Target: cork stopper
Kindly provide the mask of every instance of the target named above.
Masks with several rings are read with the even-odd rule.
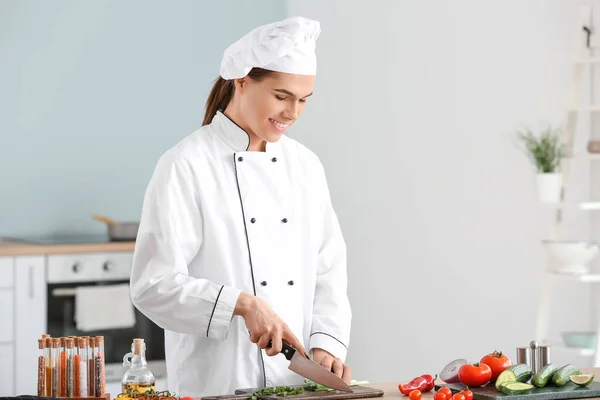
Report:
[[[137,338],[133,340],[133,354],[136,355],[141,355],[143,351],[144,345],[144,339]]]
[[[93,337],[92,336],[89,340],[89,346],[93,348],[94,347],[96,347],[96,339]]]
[[[74,340],[71,338],[66,338],[65,342],[66,344],[66,348],[68,349],[72,349],[74,346]]]
[[[60,340],[60,347],[65,348],[66,344],[66,340],[65,342],[66,338],[65,337],[61,337]]]
[[[42,339],[45,339],[51,337],[49,334],[42,334]]]
[[[83,348],[84,346],[84,338],[80,337],[75,339],[79,348]]]
[[[60,346],[60,338],[56,338],[52,339],[52,348],[59,348]]]
[[[46,348],[52,348],[52,339],[50,337],[46,337],[48,338],[45,338],[45,342]]]
[[[38,347],[39,349],[43,349],[47,348],[45,346],[45,339],[38,339]]]
[[[96,336],[96,342],[99,347],[104,341],[104,336]]]

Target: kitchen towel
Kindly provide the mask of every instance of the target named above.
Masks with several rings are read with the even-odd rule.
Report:
[[[79,331],[85,332],[111,329],[130,328],[134,326],[136,322],[134,308],[131,300],[129,287],[128,283],[120,284],[97,286],[80,286],[75,289],[75,320],[76,326]]]

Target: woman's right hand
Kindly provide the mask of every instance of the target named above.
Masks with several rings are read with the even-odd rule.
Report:
[[[246,326],[250,333],[250,340],[262,349],[266,349],[266,354],[270,356],[274,356],[280,353],[282,349],[282,341],[284,341],[292,346],[303,355],[308,358],[308,354],[300,341],[294,334],[288,326],[272,309],[265,301],[248,293],[243,292],[239,297],[233,314],[243,316]],[[269,343],[271,343],[271,347],[269,349]]]

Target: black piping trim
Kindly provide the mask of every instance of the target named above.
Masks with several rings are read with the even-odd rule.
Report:
[[[247,245],[250,269],[252,280],[253,292],[256,297],[256,290],[251,253],[245,215],[239,182],[237,168],[236,157],[236,153],[234,153],[233,158],[236,181],[242,214]],[[259,353],[261,360],[263,370],[264,386],[265,387],[267,386],[266,381],[266,374],[264,361],[261,348],[259,349]]]
[[[215,310],[218,303],[219,298],[224,286],[223,284],[220,289],[217,297],[210,317],[207,329],[207,337],[209,336],[210,324],[211,326],[212,319],[214,315]]]
[[[241,194],[239,183],[238,175],[237,170],[236,155],[234,152],[234,168],[236,177],[236,181],[242,214],[247,245],[249,260],[253,289],[253,294],[256,295],[255,281],[253,271],[252,259],[251,254],[248,234],[245,215]]]
[[[324,332],[320,332],[320,331],[318,332],[314,332],[309,336],[311,337],[316,334],[321,334],[326,335],[334,339],[344,346],[347,350],[348,349],[347,345],[346,345],[340,340],[330,334]]]
[[[220,113],[232,123],[235,125],[248,136],[248,144],[245,151],[249,151],[248,150],[250,143],[250,135],[234,121],[226,115],[225,114],[223,110],[219,110]]]

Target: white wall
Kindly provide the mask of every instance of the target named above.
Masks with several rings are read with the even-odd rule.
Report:
[[[206,98],[218,74],[223,49],[255,26],[281,19],[286,5],[278,0],[216,1],[183,0],[175,2],[132,0],[128,1],[110,0],[81,1],[59,0],[48,2],[13,0],[0,2],[0,235],[26,238],[91,236],[103,239],[107,228],[91,218],[91,214],[104,214],[116,220],[135,221],[139,219],[144,193],[157,160],[164,151],[201,126]]]
[[[323,26],[318,45],[319,69],[314,99],[290,134],[316,151],[325,165],[332,194],[349,248],[349,290],[354,312],[353,329],[348,359],[357,379],[394,382],[425,373],[438,373],[446,363],[460,356],[475,362],[486,353],[500,349],[515,357],[515,347],[528,344],[533,338],[542,270],[546,259],[539,240],[544,239],[553,214],[539,206],[534,189],[532,166],[514,142],[514,129],[525,124],[538,128],[540,122],[562,123],[567,100],[572,57],[578,46],[579,1],[511,0],[481,2],[476,0],[371,1],[367,2],[289,0],[289,14],[319,19]],[[553,338],[559,339],[560,329],[589,329],[589,288],[565,283],[557,297],[563,304],[552,324]],[[569,200],[586,199],[587,164],[576,164]],[[568,210],[569,238],[588,238],[589,226],[581,212]],[[586,138],[576,142],[579,150],[584,149]]]

